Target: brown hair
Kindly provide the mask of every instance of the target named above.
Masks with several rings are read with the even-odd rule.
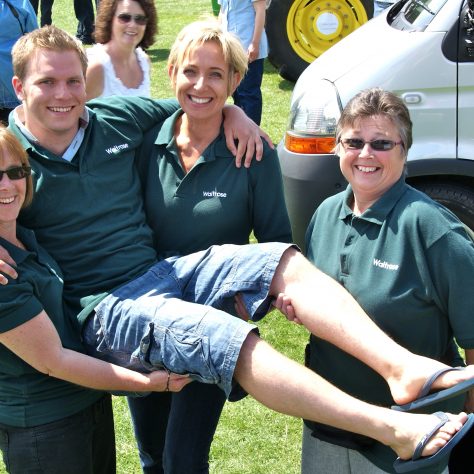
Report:
[[[0,159],[3,159],[6,154],[19,158],[22,166],[30,166],[27,153],[16,136],[4,126],[0,126]],[[22,207],[26,207],[31,203],[33,196],[33,185],[32,176],[30,175],[26,177],[26,189],[24,202]]]
[[[405,154],[406,155],[412,144],[412,124],[408,109],[402,100],[392,92],[386,91],[380,88],[372,88],[361,91],[350,100],[345,107],[338,122],[336,132],[336,142],[338,145],[341,137],[342,130],[355,124],[355,122],[361,119],[376,116],[381,116],[390,119],[399,132]]]
[[[117,5],[121,0],[101,0],[100,2],[95,24],[94,38],[97,43],[105,44],[111,40],[112,32],[112,22],[117,9]],[[132,0],[139,4],[144,11],[148,19],[142,41],[138,44],[141,48],[146,49],[153,45],[158,27],[157,25],[158,21],[156,8],[153,0]]]
[[[63,51],[73,51],[77,52],[83,70],[84,78],[87,68],[87,57],[81,42],[70,34],[52,25],[48,25],[37,29],[19,38],[13,47],[12,52],[12,58],[14,75],[18,77],[23,82],[27,74],[27,68],[30,60],[37,50],[43,49],[62,52]]]

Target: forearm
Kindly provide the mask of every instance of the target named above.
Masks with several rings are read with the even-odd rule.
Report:
[[[266,10],[266,4],[265,0],[257,0],[259,1],[253,2],[253,6],[255,10],[255,21],[253,34],[252,39],[252,43],[255,47],[259,46],[264,29],[265,24]]]
[[[35,317],[9,331],[0,334],[0,342],[39,372],[79,385],[95,389],[125,391],[147,391],[152,390],[150,376],[119,367],[72,350],[64,348],[58,333],[55,327],[45,312],[43,311]]]
[[[109,391],[123,391],[144,392],[153,390],[150,378],[145,374],[126,369],[65,348],[61,348],[51,362],[42,368],[41,372],[53,377],[61,379],[75,384],[94,389]]]

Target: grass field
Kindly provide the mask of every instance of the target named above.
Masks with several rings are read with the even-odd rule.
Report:
[[[296,474],[299,470],[301,421],[274,413],[249,398],[237,403],[227,403],[213,443],[210,461],[211,474]],[[159,15],[159,33],[156,44],[148,51],[152,61],[152,92],[155,97],[168,97],[172,95],[165,72],[166,61],[170,46],[181,27],[211,12],[211,0],[161,0],[156,2]],[[279,142],[285,129],[292,84],[280,78],[271,64],[266,64],[263,87],[264,104],[262,126],[267,131],[274,142]],[[286,323],[280,315],[273,313],[259,324],[262,337],[294,359],[301,361],[307,337],[305,329]],[[125,399],[117,397],[113,400],[117,435],[118,469],[119,474],[141,473]],[[53,8],[53,23],[72,33],[76,32],[76,23],[71,0],[55,0]],[[5,472],[1,465],[0,472]]]

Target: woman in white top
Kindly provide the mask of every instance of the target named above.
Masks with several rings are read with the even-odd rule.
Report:
[[[157,28],[157,15],[153,0],[101,0],[95,26],[95,40],[97,44],[87,50],[89,62],[86,77],[87,96],[88,100],[93,98],[114,95],[133,95],[150,96],[150,60],[144,50],[153,44]]]

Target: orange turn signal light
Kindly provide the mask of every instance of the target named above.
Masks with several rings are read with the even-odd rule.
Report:
[[[333,154],[336,143],[334,136],[296,136],[287,132],[285,136],[285,145],[286,149],[292,152],[302,154]]]

